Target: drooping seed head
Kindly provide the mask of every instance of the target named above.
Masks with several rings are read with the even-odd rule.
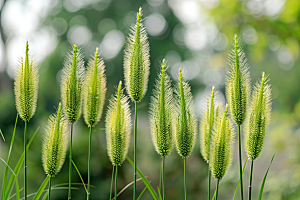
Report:
[[[269,124],[271,116],[271,104],[272,106],[271,97],[271,87],[268,83],[268,79],[263,72],[262,75],[262,79],[260,83],[256,83],[252,96],[250,106],[249,112],[247,118],[245,132],[245,145],[246,151],[250,160],[255,160],[260,154],[263,147],[266,130]]]
[[[126,47],[124,51],[124,76],[126,89],[128,93],[132,100],[136,102],[140,102],[144,96],[147,90],[149,71],[150,60],[149,59],[149,47],[148,38],[146,30],[141,21],[142,13],[141,7],[137,15],[137,21],[136,25],[131,27],[129,37],[127,38],[127,42]]]
[[[237,124],[240,125],[242,124],[244,120],[246,115],[248,99],[250,90],[250,75],[248,69],[247,59],[245,58],[245,54],[240,46],[238,37],[235,34],[233,44],[234,48],[230,51],[228,57],[226,85],[226,94],[230,109],[232,117]]]
[[[209,162],[210,154],[211,140],[212,132],[215,116],[215,101],[214,103],[215,97],[215,89],[213,86],[210,100],[208,96],[207,99],[207,100],[205,113],[201,119],[200,124],[200,145],[201,153],[203,157],[207,162],[208,163]]]
[[[226,107],[223,116],[219,115],[219,117],[215,118],[215,123],[213,131],[211,151],[210,154],[210,168],[214,177],[219,180],[221,180],[224,176],[230,164],[232,157],[232,150],[234,134],[232,126],[229,119],[227,117],[228,104]]]
[[[53,177],[59,172],[64,162],[66,154],[68,144],[68,140],[67,127],[68,123],[61,111],[61,104],[59,104],[59,107],[56,115],[51,115],[49,118],[48,122],[43,139],[42,150],[42,159],[43,167],[45,172],[48,176]]]
[[[156,82],[152,98],[151,98],[149,114],[150,123],[150,127],[152,138],[153,143],[156,150],[162,157],[164,157],[170,154],[172,149],[173,143],[172,139],[173,137],[173,114],[172,114],[174,106],[173,105],[173,91],[171,87],[171,81],[169,77],[165,72],[166,68],[166,63],[164,59],[161,68],[161,73],[159,74],[159,78]]]
[[[183,158],[187,158],[191,153],[193,149],[195,141],[195,137],[197,132],[197,121],[194,112],[193,98],[189,84],[183,81],[182,72],[180,68],[179,73],[179,80],[178,85],[175,91],[176,98],[175,99],[175,106],[174,110],[175,116],[175,141],[178,154]]]
[[[83,56],[80,50],[74,44],[73,52],[69,53],[66,58],[64,62],[64,67],[62,71],[61,88],[61,97],[62,101],[63,111],[68,120],[71,124],[75,123],[79,118],[81,114],[82,102],[82,92],[84,72],[84,65]]]
[[[15,101],[17,110],[19,114],[23,120],[28,122],[32,117],[35,113],[38,93],[38,71],[35,64],[33,60],[30,60],[29,55],[29,48],[28,41],[26,42],[25,59],[21,58],[19,65],[16,72],[14,85]]]
[[[122,82],[120,81],[116,95],[110,99],[106,117],[106,131],[107,149],[108,155],[113,165],[117,165],[120,166],[124,160],[127,154],[129,146],[130,135],[131,131],[131,122],[130,109],[128,99],[124,94],[123,96],[122,87]]]
[[[95,126],[100,120],[105,100],[106,88],[106,78],[104,72],[105,68],[103,60],[98,58],[98,49],[97,47],[95,54],[94,59],[91,59],[88,64],[88,68],[86,73],[85,76],[83,94],[83,112],[85,123],[90,127]]]

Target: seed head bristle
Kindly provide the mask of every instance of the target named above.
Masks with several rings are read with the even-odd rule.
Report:
[[[232,148],[233,144],[234,132],[231,124],[229,118],[228,120],[227,115],[228,105],[226,105],[225,110],[223,116],[219,115],[218,118],[215,118],[215,123],[213,131],[211,151],[210,154],[210,162],[209,162],[211,170],[213,175],[216,179],[221,180],[224,176],[230,164],[232,157]]]
[[[14,85],[15,101],[17,110],[20,116],[23,120],[28,122],[31,119],[35,112],[38,94],[38,71],[35,64],[33,60],[30,60],[29,55],[29,49],[28,40],[26,43],[25,57],[25,61],[21,56],[21,59],[18,67],[16,72]]]
[[[150,102],[149,115],[150,127],[152,138],[153,143],[156,150],[162,157],[164,157],[170,154],[172,149],[173,143],[173,117],[172,113],[173,107],[173,90],[172,90],[170,77],[165,73],[166,67],[166,63],[163,59],[161,67],[161,72],[157,81],[156,82]]]
[[[45,172],[48,176],[53,177],[59,172],[64,162],[66,154],[68,143],[67,125],[68,125],[67,119],[64,116],[61,111],[61,104],[59,104],[59,107],[56,115],[51,115],[49,118],[48,122],[43,139],[42,152],[42,159],[43,167]]]
[[[226,88],[226,95],[229,105],[231,113],[232,118],[238,125],[242,124],[245,118],[247,109],[247,105],[249,96],[250,88],[250,74],[248,69],[249,67],[247,63],[247,59],[245,58],[245,54],[242,49],[237,35],[235,35],[233,44],[234,48],[230,51],[228,55],[227,71],[226,84],[225,82]]]
[[[174,116],[175,122],[175,138],[176,148],[178,153],[181,157],[186,158],[190,155],[193,149],[195,142],[195,138],[197,131],[197,121],[194,112],[193,98],[189,84],[183,81],[182,72],[180,68],[179,73],[179,82],[177,87],[175,91],[175,103],[174,110],[175,118]]]
[[[120,166],[124,160],[127,154],[129,146],[130,135],[131,131],[131,120],[130,109],[128,99],[124,94],[123,96],[122,87],[122,82],[120,81],[116,95],[111,98],[109,102],[106,118],[106,131],[107,149],[108,155],[113,165],[117,165]]]
[[[83,114],[85,122],[89,127],[92,127],[96,125],[100,120],[105,100],[106,88],[106,78],[104,73],[105,69],[105,67],[103,59],[99,59],[98,56],[98,47],[95,52],[95,55],[93,59],[91,59],[88,63],[87,71],[85,75],[83,94]]]
[[[124,51],[124,76],[126,89],[128,93],[132,100],[136,102],[140,102],[144,96],[147,90],[149,71],[150,62],[149,57],[149,47],[148,38],[146,30],[141,21],[142,9],[140,8],[137,14],[137,21],[136,25],[131,27],[129,37],[127,38],[127,42],[126,47]]]
[[[271,116],[271,108],[272,104],[271,99],[272,101],[271,94],[271,87],[268,83],[268,79],[263,72],[261,81],[256,83],[252,95],[249,112],[247,116],[246,124],[245,129],[245,148],[248,155],[249,159],[253,161],[259,156],[261,152],[263,147],[266,130],[269,124]]]
[[[83,55],[80,49],[79,50],[75,44],[73,47],[73,51],[68,54],[64,62],[64,67],[62,71],[61,88],[61,93],[62,105],[63,111],[68,120],[71,124],[75,123],[79,118],[81,114],[82,104],[82,92],[84,72],[84,66]]]

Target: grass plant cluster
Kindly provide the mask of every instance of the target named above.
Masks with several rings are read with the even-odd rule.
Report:
[[[254,86],[251,96],[249,68],[245,54],[241,48],[239,38],[235,34],[233,42],[233,47],[228,56],[228,65],[226,69],[226,95],[228,104],[216,103],[216,90],[213,86],[211,94],[207,99],[199,126],[194,110],[193,98],[190,85],[183,78],[185,73],[179,68],[178,81],[173,88],[171,79],[167,74],[168,62],[163,59],[161,63],[161,70],[155,84],[149,107],[149,120],[153,144],[155,149],[162,159],[161,175],[162,179],[162,192],[159,187],[157,194],[150,183],[137,167],[137,104],[141,102],[147,91],[150,66],[150,53],[148,38],[146,30],[142,23],[142,9],[140,8],[137,14],[137,20],[135,25],[131,27],[124,53],[124,73],[125,87],[128,95],[123,94],[122,81],[120,81],[115,95],[111,97],[106,113],[105,126],[107,149],[108,156],[113,166],[110,199],[112,195],[113,178],[115,178],[115,200],[118,198],[117,189],[117,181],[118,169],[126,158],[132,165],[134,169],[133,186],[133,200],[140,199],[147,188],[154,200],[163,200],[168,199],[165,194],[165,158],[170,154],[173,146],[183,160],[184,170],[184,200],[188,199],[186,170],[187,172],[186,160],[192,153],[198,133],[200,131],[200,147],[203,158],[208,164],[208,199],[218,199],[219,184],[230,165],[232,158],[235,133],[234,122],[238,130],[240,179],[237,185],[237,191],[240,185],[241,200],[243,197],[243,173],[241,153],[242,149],[241,135],[242,137],[241,125],[246,121],[243,127],[244,133],[244,146],[251,163],[251,168],[249,188],[249,200],[251,200],[253,165],[254,160],[260,155],[271,116],[271,87],[268,83],[268,76],[262,73],[262,79]],[[45,129],[42,150],[42,163],[47,176],[33,199],[51,199],[51,178],[55,177],[64,163],[69,148],[69,184],[68,199],[72,199],[72,172],[73,166],[82,180],[88,200],[92,191],[90,187],[92,140],[92,130],[101,119],[106,95],[106,86],[105,65],[103,59],[99,58],[98,48],[88,62],[86,70],[82,51],[74,44],[72,51],[66,56],[63,66],[61,84],[61,99],[56,114],[49,117],[48,125]],[[15,89],[16,107],[20,117],[25,121],[24,136],[24,152],[14,170],[9,167],[10,150],[4,174],[1,199],[6,200],[14,196],[20,200],[18,175],[24,161],[24,200],[28,198],[27,189],[27,151],[34,137],[27,144],[27,123],[34,114],[36,106],[38,87],[38,72],[33,61],[29,59],[29,46],[27,41],[25,53],[25,59],[21,59],[15,78]],[[72,158],[72,142],[73,126],[78,120],[82,114],[89,131],[89,147],[87,159],[88,177],[87,188]],[[132,127],[129,98],[135,104],[134,124],[134,162],[127,156]],[[138,197],[136,189],[137,174],[140,176],[146,187]],[[216,193],[211,198],[211,174],[216,180]],[[267,172],[261,187],[259,199],[261,199]],[[16,193],[11,196],[12,189],[15,185]],[[12,171],[11,177],[8,181],[8,170]],[[48,189],[42,198],[42,194],[48,184]],[[15,130],[14,130],[11,149],[13,145]]]

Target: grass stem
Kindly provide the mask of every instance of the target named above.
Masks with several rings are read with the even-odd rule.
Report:
[[[51,186],[51,176],[49,180],[48,193],[48,200],[50,200]]]
[[[114,171],[115,167],[113,164],[113,167],[111,179],[111,185],[110,192],[110,196],[109,200],[113,199],[112,198],[112,193],[113,183]]]
[[[186,158],[184,158],[184,186],[185,196],[185,200],[187,200],[187,187],[186,172]]]
[[[165,200],[165,182],[164,169],[165,161],[165,157],[162,157],[162,180],[163,184],[162,182],[163,192],[163,200]]]
[[[26,150],[27,142],[27,121],[25,121],[24,136],[24,199],[27,200],[27,148]]]
[[[220,180],[218,178],[216,186],[216,196],[215,200],[219,199],[218,198],[218,194],[219,184]]]
[[[208,200],[210,200],[210,195],[211,197],[210,193],[211,187],[211,171],[212,170],[208,169]]]
[[[161,192],[161,188],[162,176],[162,162],[160,162],[160,168],[159,181],[159,189]]]
[[[136,153],[137,139],[137,102],[135,102],[135,117],[134,132],[134,191],[133,200],[136,200],[136,183],[137,167]]]
[[[72,173],[72,140],[73,128],[73,124],[71,124],[70,140],[70,144],[69,159],[69,188],[68,199],[71,199],[71,189]]]
[[[250,174],[249,189],[249,200],[251,200],[252,185],[252,181],[253,169],[253,162],[255,161],[251,161],[251,169]]]
[[[89,200],[90,192],[91,194],[90,189],[90,181],[91,165],[91,147],[92,143],[91,145],[92,141],[91,143],[92,139],[92,126],[90,127],[89,138],[89,144],[88,159],[88,187],[87,200]]]
[[[114,200],[117,200],[117,181],[118,169],[118,165],[116,165],[115,179],[115,196]]]
[[[241,150],[241,136],[240,131],[241,133],[240,129],[240,125],[238,125],[238,133],[239,149],[239,160],[240,176],[240,181],[241,185],[240,190],[241,188],[240,192],[241,190],[241,200],[243,200],[243,186],[242,171],[242,165]]]

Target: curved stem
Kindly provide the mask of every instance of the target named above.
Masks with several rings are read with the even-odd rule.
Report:
[[[185,200],[187,200],[187,188],[186,173],[186,158],[184,158],[184,186],[185,196]]]
[[[73,128],[73,124],[71,124],[70,140],[70,144],[69,159],[69,190],[68,199],[71,199],[71,183],[72,179],[71,181],[72,175],[72,138]]]
[[[216,191],[216,200],[218,199],[218,192],[219,184],[220,180],[217,180]]]
[[[91,145],[92,135],[92,127],[90,127],[89,138],[89,144],[88,159],[88,187],[87,200],[89,200],[90,192],[90,181],[91,165],[91,149],[92,143]]]
[[[110,192],[110,196],[109,200],[113,199],[112,198],[112,191],[113,183],[114,171],[115,167],[113,164],[113,167],[111,179],[111,185]]]
[[[165,179],[164,175],[164,171],[165,157],[163,157],[162,160],[162,179],[163,185],[162,183],[163,189],[163,200],[165,200],[165,181],[164,177]]]
[[[49,180],[48,194],[48,200],[50,200],[51,186],[51,176]]]
[[[136,153],[137,139],[137,102],[135,102],[135,118],[134,133],[134,192],[133,199],[136,200],[136,183],[137,167]]]
[[[117,180],[118,170],[118,166],[116,165],[115,179],[115,196],[114,200],[117,200]]]
[[[252,181],[253,169],[253,161],[251,161],[251,169],[250,174],[249,189],[249,200],[251,200],[252,185]]]
[[[27,121],[25,121],[24,136],[24,199],[27,200],[27,148],[26,150],[27,142]]]
[[[211,172],[209,168],[208,171],[208,200],[210,200],[210,196],[211,184]]]
[[[241,193],[241,200],[243,200],[243,186],[242,171],[242,165],[241,150],[241,140],[240,129],[240,125],[238,125],[238,132],[239,148],[239,162],[240,174],[241,188],[240,186],[241,191],[240,189]]]

